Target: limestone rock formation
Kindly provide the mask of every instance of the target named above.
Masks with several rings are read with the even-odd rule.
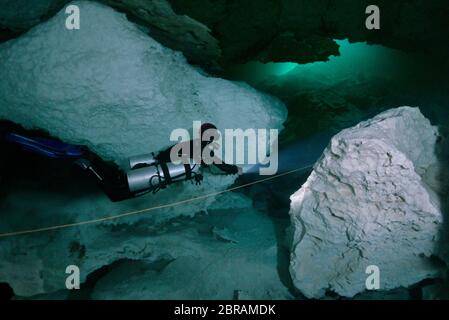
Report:
[[[343,296],[351,297],[365,290],[366,268],[371,265],[378,266],[380,271],[380,290],[386,290],[416,283],[425,278],[436,276],[439,270],[429,258],[435,253],[443,222],[439,198],[429,185],[431,168],[439,163],[435,153],[438,132],[420,112],[418,108],[403,107],[383,112],[375,117],[343,131],[334,136],[306,182],[291,198],[291,216],[294,232],[290,269],[295,286],[308,297],[320,298],[329,290]]]
[[[149,37],[123,15],[106,6],[93,2],[82,1],[77,3],[83,12],[81,30],[66,30],[65,25],[65,14],[62,10],[55,18],[36,27],[23,37],[0,45],[0,68],[3,80],[0,84],[0,117],[17,122],[28,128],[41,128],[68,142],[85,143],[105,158],[119,161],[129,156],[156,151],[173,143],[169,141],[171,131],[177,128],[191,129],[193,120],[213,122],[219,128],[280,128],[286,114],[285,106],[276,99],[260,93],[246,85],[205,76],[189,65],[181,54],[164,47]],[[236,109],[240,110],[238,117],[229,117]],[[129,129],[117,130],[125,127]]]

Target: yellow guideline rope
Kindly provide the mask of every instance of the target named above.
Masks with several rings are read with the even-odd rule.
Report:
[[[120,218],[124,217],[143,213],[159,209],[177,206],[183,204],[206,198],[219,195],[224,193],[233,191],[253,185],[259,183],[267,181],[299,171],[306,169],[311,167],[311,165],[299,168],[283,173],[262,179],[248,183],[238,186],[226,189],[221,191],[209,193],[204,195],[171,203],[148,208],[129,212],[100,218],[73,223],[40,228],[34,229],[26,230],[4,233],[0,233],[0,238],[41,232],[48,231],[56,230],[78,226],[87,225]]]

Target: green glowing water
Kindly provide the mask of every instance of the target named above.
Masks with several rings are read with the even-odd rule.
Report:
[[[410,69],[412,62],[408,56],[397,50],[390,49],[377,45],[370,45],[366,43],[351,43],[346,40],[336,40],[340,47],[340,56],[331,56],[328,61],[303,64],[299,64],[291,62],[283,63],[272,63],[250,62],[246,64],[233,66],[228,70],[227,77],[242,80],[254,84],[274,78],[290,77],[293,75],[307,76],[308,78],[315,77],[319,78],[324,77],[324,80],[329,81],[341,79],[342,77],[362,75],[366,77],[375,77],[403,73]]]
[[[280,98],[288,107],[289,115],[282,136],[287,142],[328,130],[338,131],[346,127],[351,126],[386,109],[402,106],[419,106],[422,112],[435,124],[446,125],[449,114],[447,103],[449,88],[447,72],[435,58],[430,59],[423,53],[407,53],[378,45],[372,45],[365,43],[351,43],[346,40],[335,40],[340,47],[338,56],[331,56],[328,61],[303,64],[289,63],[262,63],[253,61],[242,65],[235,65],[226,70],[225,77],[232,80],[245,81],[256,88]]]

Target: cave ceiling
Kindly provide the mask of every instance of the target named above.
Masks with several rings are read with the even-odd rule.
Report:
[[[381,12],[381,30],[369,30],[365,28],[365,9],[373,1],[358,0],[317,0],[313,1],[299,0],[190,0],[99,0],[102,2],[126,13],[129,19],[146,28],[151,36],[166,46],[183,52],[190,63],[200,65],[210,71],[219,71],[230,64],[245,63],[249,61],[272,62],[290,62],[305,63],[328,60],[329,56],[339,54],[339,47],[334,39],[347,39],[352,42],[366,42],[406,51],[418,51],[444,57],[448,53],[449,11],[449,2],[445,0],[426,1],[422,0],[375,1]],[[0,0],[0,41],[5,41],[18,36],[37,24],[52,16],[70,1],[66,0]]]

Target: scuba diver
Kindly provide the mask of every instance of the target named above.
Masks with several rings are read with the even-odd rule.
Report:
[[[105,161],[85,146],[68,144],[52,138],[34,134],[13,123],[1,122],[0,127],[1,143],[17,146],[22,150],[32,152],[50,158],[70,160],[74,164],[93,177],[104,192],[113,202],[129,199],[150,192],[155,193],[173,183],[188,180],[200,184],[203,178],[200,172],[200,167],[208,166],[201,158],[199,163],[195,163],[193,153],[189,153],[187,161],[177,164],[171,161],[171,154],[175,147],[181,151],[183,144],[192,151],[195,143],[200,147],[201,153],[206,148],[211,148],[210,155],[214,158],[213,165],[226,174],[236,174],[242,172],[237,166],[224,163],[213,155],[212,144],[214,140],[213,135],[208,141],[202,141],[203,134],[208,130],[217,130],[215,125],[208,123],[202,124],[200,130],[200,138],[183,142],[160,152],[156,156],[154,153],[141,155],[129,158],[129,169],[125,171],[114,163]]]

